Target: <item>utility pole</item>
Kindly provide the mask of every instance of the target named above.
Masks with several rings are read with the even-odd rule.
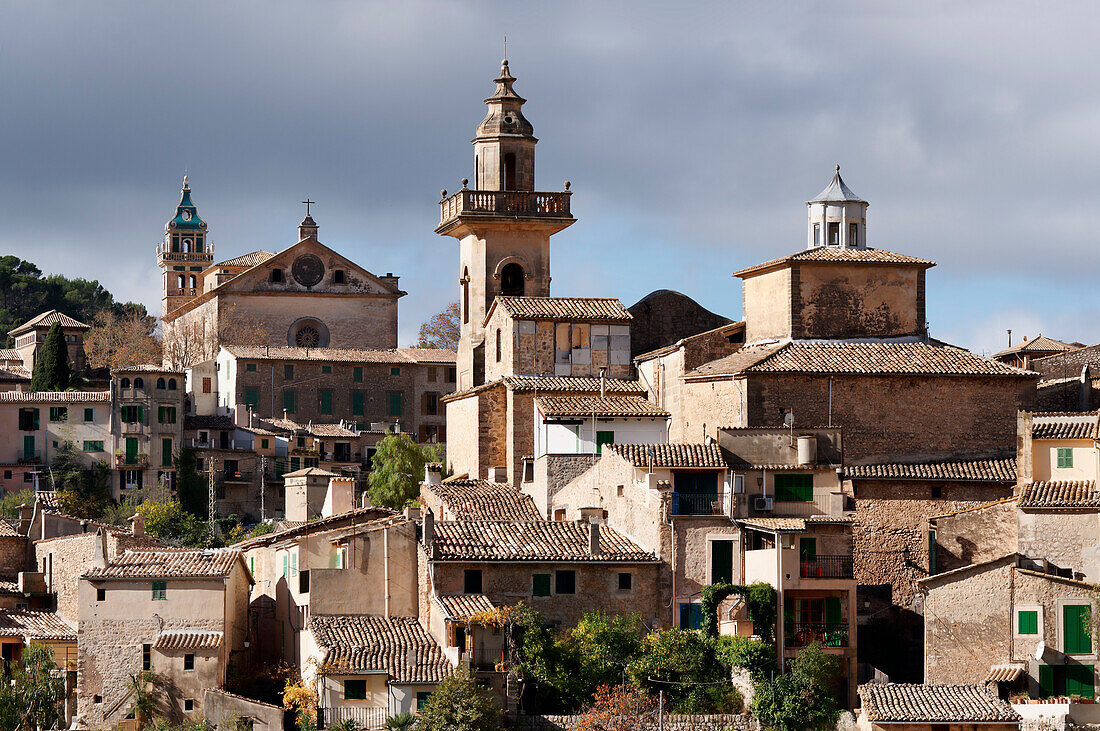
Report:
[[[208,523],[212,531],[214,526],[216,510],[215,466],[216,460],[210,457],[208,470],[209,474],[208,487]]]
[[[266,456],[261,455],[260,465],[261,469],[260,477],[261,483],[261,522],[266,522],[265,499],[265,490]]]

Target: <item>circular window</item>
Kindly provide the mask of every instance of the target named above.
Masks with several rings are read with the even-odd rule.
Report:
[[[305,317],[294,322],[289,329],[287,336],[287,345],[305,348],[318,348],[329,347],[330,339],[328,328],[318,319],[310,317]]]
[[[292,273],[296,281],[300,284],[307,287],[313,286],[320,282],[324,274],[324,266],[321,260],[316,256],[312,254],[304,254],[295,259],[292,265]]]
[[[318,347],[320,343],[320,334],[316,327],[310,325],[306,325],[299,328],[295,335],[295,345],[299,347],[312,348]]]

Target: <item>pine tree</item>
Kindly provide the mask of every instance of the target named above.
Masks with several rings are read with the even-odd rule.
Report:
[[[67,347],[60,323],[55,321],[48,332],[41,350],[38,355],[32,374],[31,391],[62,391],[69,387],[71,376]]]

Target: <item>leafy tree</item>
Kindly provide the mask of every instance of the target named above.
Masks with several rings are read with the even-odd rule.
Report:
[[[651,720],[655,717],[657,705],[652,698],[640,692],[635,686],[627,684],[612,686],[601,686],[596,691],[593,704],[577,719],[575,730],[580,731],[633,731],[641,726],[644,720]]]
[[[458,301],[451,303],[440,312],[434,315],[426,322],[420,325],[417,347],[422,348],[437,348],[457,350],[460,334],[460,307]]]
[[[24,504],[29,505],[34,505],[36,497],[35,492],[31,489],[25,489],[19,492],[5,494],[0,500],[0,517],[11,519],[19,518],[20,506]]]
[[[71,376],[67,347],[60,322],[55,322],[50,328],[34,365],[30,387],[32,391],[62,391],[69,387]]]
[[[15,731],[31,730],[37,728],[56,728],[63,720],[64,681],[54,662],[52,650],[44,645],[32,644],[23,649],[22,661],[14,667],[13,671],[0,682],[0,729]]]
[[[192,514],[184,511],[176,499],[163,502],[146,499],[136,509],[144,518],[146,532],[170,544],[188,547],[215,547],[220,543],[205,522],[201,521]]]
[[[652,693],[662,688],[671,707],[675,712],[694,713],[719,713],[739,711],[742,701],[740,695],[729,683],[729,670],[719,662],[712,643],[702,632],[674,628],[651,633],[643,639],[640,656],[628,665],[628,672],[635,685]]]
[[[299,731],[313,731],[317,726],[316,711],[318,700],[317,693],[310,687],[300,680],[287,680],[282,699],[284,708],[295,712],[295,722]]]
[[[434,461],[441,461],[443,457],[439,445],[418,445],[406,432],[386,436],[378,443],[368,478],[369,496],[373,505],[399,509],[419,495],[419,482],[424,473],[425,464]]]
[[[198,472],[196,451],[191,448],[183,448],[175,458],[175,462],[177,470],[177,493],[181,507],[186,512],[202,520],[208,520],[209,506],[207,480]]]
[[[441,682],[418,713],[420,717],[416,727],[418,731],[495,731],[501,727],[501,708],[489,691],[476,683],[467,668],[461,668]]]
[[[126,365],[160,363],[162,359],[162,347],[155,335],[157,321],[141,308],[122,306],[117,309],[103,309],[92,318],[92,326],[83,336],[84,347],[89,366],[96,368],[115,368]]]
[[[776,650],[774,646],[761,640],[737,636],[723,636],[716,638],[713,642],[716,657],[722,665],[728,668],[745,668],[756,683],[769,677],[776,671]]]
[[[800,651],[790,664],[789,673],[778,676],[772,681],[764,680],[755,684],[752,712],[767,729],[778,731],[795,731],[833,728],[839,715],[839,709],[832,686],[839,675],[839,661],[836,657],[826,654],[817,642]]]

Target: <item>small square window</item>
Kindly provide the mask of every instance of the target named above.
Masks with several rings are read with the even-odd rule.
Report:
[[[264,449],[268,449],[269,447],[269,439],[267,438],[263,438],[260,440],[261,444],[261,448]]]
[[[330,365],[322,365],[321,368],[321,373],[324,374],[331,374],[332,372],[332,366]]]
[[[932,485],[931,488],[931,499],[942,499],[942,486],[938,485]]]
[[[464,571],[464,593],[469,594],[478,594],[482,593],[483,589],[482,570],[468,569]]]
[[[1018,629],[1017,634],[1022,635],[1038,635],[1038,610],[1020,610],[1018,613]]]
[[[348,700],[366,700],[366,679],[348,679],[344,681],[344,698]]]
[[[105,588],[96,588],[96,601],[101,602],[105,601],[106,597],[106,592]]]
[[[284,364],[284,380],[292,380],[294,377],[294,364]]]
[[[247,363],[245,369],[248,372],[253,372],[257,371],[257,364],[253,363]]]
[[[101,704],[102,702],[102,696],[100,695],[94,695],[93,698],[93,702],[96,704]]]
[[[1073,468],[1073,448],[1057,448],[1057,468]]]
[[[184,699],[183,703],[185,712],[192,712],[194,709],[194,699]]]
[[[152,581],[152,599],[156,601],[159,600],[166,600],[166,581]]]
[[[84,422],[94,422],[94,408],[84,408]]]
[[[4,473],[4,480],[8,480],[12,479],[13,474],[12,470],[5,470]]]
[[[576,594],[576,572],[572,570],[562,570],[556,572],[555,581],[555,594]]]
[[[186,653],[184,656],[183,670],[187,671],[193,671],[195,668],[195,655],[192,653]]]
[[[626,572],[622,572],[617,574],[617,589],[621,592],[627,592],[632,591],[632,584],[633,574]]]
[[[344,270],[340,269],[336,269],[334,272],[334,284],[345,284],[345,274]]]
[[[398,376],[402,373],[400,367],[395,366],[390,368],[390,374],[394,376]]]
[[[537,573],[532,575],[532,596],[539,597],[546,597],[551,595],[551,575],[544,573]]]

